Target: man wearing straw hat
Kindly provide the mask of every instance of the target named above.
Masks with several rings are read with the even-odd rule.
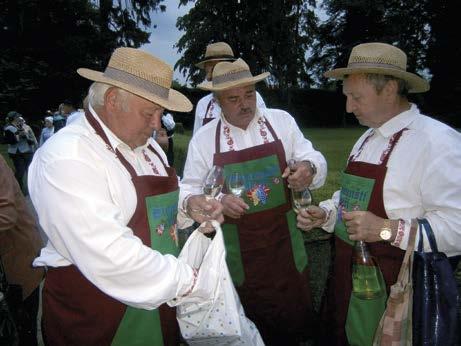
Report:
[[[184,209],[201,193],[202,183],[209,169],[214,165],[223,166],[226,181],[235,171],[243,176],[244,192],[240,196],[232,195],[227,191],[218,197],[224,206],[225,221],[223,227],[229,270],[247,315],[256,325],[266,343],[272,345],[291,345],[306,339],[312,326],[312,309],[308,273],[308,265],[302,234],[296,226],[296,218],[290,202],[288,187],[299,189],[307,187],[318,188],[324,184],[327,167],[323,155],[314,149],[310,141],[305,138],[293,118],[287,112],[256,107],[255,83],[264,80],[269,74],[252,75],[247,64],[241,58],[233,62],[220,62],[214,68],[212,81],[200,84],[199,88],[214,92],[222,110],[220,117],[215,119],[196,133],[190,142],[181,189],[180,201]],[[286,165],[289,159],[297,160],[292,172]]]
[[[235,59],[232,49],[226,42],[217,42],[208,45],[206,49],[204,60],[196,64],[197,67],[205,71],[206,81],[212,81],[212,72],[215,65],[222,61],[234,61]],[[199,100],[196,107],[193,134],[195,134],[199,128],[214,119],[220,117],[221,109],[212,92]],[[256,91],[257,103],[258,107],[262,108],[266,108],[264,101],[259,93]]]
[[[167,64],[146,52],[131,48],[119,48],[114,51],[104,73],[82,68],[77,71],[81,76],[95,82],[89,88],[89,104],[85,116],[80,117],[53,136],[39,149],[31,166],[29,190],[41,224],[49,239],[48,244],[34,262],[34,266],[44,266],[48,268],[43,297],[43,329],[46,342],[53,345],[175,345],[180,341],[175,311],[163,303],[187,295],[197,296],[203,273],[177,260],[175,256],[178,252],[176,226],[178,191],[178,180],[174,169],[168,166],[165,154],[151,137],[152,131],[160,129],[163,110],[191,111],[192,105],[186,97],[171,88],[173,71]],[[199,197],[191,201],[192,217],[198,222],[222,218],[220,203]],[[200,298],[208,292],[202,287]]]
[[[429,83],[417,75],[406,71],[407,57],[403,51],[391,45],[382,43],[366,43],[355,46],[352,50],[347,67],[328,71],[324,76],[343,80],[343,92],[346,97],[346,111],[354,114],[361,124],[369,127],[352,148],[342,179],[341,190],[334,194],[332,199],[320,203],[320,208],[314,207],[298,215],[298,221],[304,230],[320,226],[329,232],[334,232],[336,248],[332,281],[328,293],[326,317],[332,320],[334,328],[327,328],[327,333],[333,338],[327,344],[371,344],[375,330],[384,309],[385,299],[377,309],[366,309],[367,313],[357,316],[358,300],[351,293],[351,259],[353,242],[360,240],[367,242],[371,255],[376,258],[384,278],[387,290],[396,282],[408,240],[411,220],[415,218],[426,218],[432,226],[440,250],[451,256],[459,256],[461,252],[461,142],[461,136],[457,131],[438,121],[421,114],[417,106],[407,100],[407,94],[429,91]],[[360,208],[356,212],[351,210],[356,203]],[[427,242],[425,251],[431,251]],[[355,199],[350,196],[363,196]]]

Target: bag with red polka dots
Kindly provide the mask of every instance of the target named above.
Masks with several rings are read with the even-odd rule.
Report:
[[[216,232],[201,261],[196,285],[212,285],[211,295],[208,299],[198,300],[196,296],[188,301],[187,297],[181,298],[176,310],[182,336],[189,345],[241,345],[256,346],[265,345],[254,323],[247,318],[231,279],[225,258],[226,252],[221,228],[218,222],[213,222]],[[197,258],[203,254],[203,235],[196,230],[189,238],[184,246],[178,259],[186,261],[193,267],[197,267]]]

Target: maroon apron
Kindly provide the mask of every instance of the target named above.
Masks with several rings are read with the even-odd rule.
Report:
[[[229,176],[233,169],[245,175],[251,174],[255,179],[250,183],[246,180],[244,200],[250,205],[250,210],[239,219],[225,218],[223,232],[227,254],[226,261],[246,314],[257,326],[265,342],[269,345],[286,345],[295,344],[307,338],[313,329],[313,311],[307,265],[307,256],[301,232],[296,226],[296,215],[292,210],[288,187],[281,175],[286,167],[286,160],[283,144],[267,120],[265,123],[275,141],[237,151],[221,152],[220,147],[221,120],[216,129],[214,164],[223,166],[225,177]],[[252,210],[254,202],[246,197],[255,192],[254,186],[261,188],[267,195],[259,195],[258,206],[262,211]],[[270,203],[266,204],[267,210],[262,203],[272,198],[278,200],[275,207],[269,207]],[[262,177],[266,171],[271,171],[269,182],[264,183]],[[277,196],[271,195],[275,190],[279,191]]]
[[[323,317],[325,320],[327,328],[325,332],[326,339],[325,344],[334,345],[348,345],[345,329],[346,320],[352,288],[352,279],[351,264],[353,251],[353,247],[335,235],[335,255],[333,265],[333,271],[327,291],[326,303],[323,310]],[[387,162],[395,146],[405,129],[403,129],[392,136],[389,142],[389,147],[382,155],[382,159],[380,164],[374,164],[363,162],[352,161],[350,156],[345,172],[351,175],[367,178],[374,179],[375,181],[368,208],[369,211],[382,218],[388,218],[384,207],[383,194],[383,187],[387,169]],[[390,287],[396,282],[405,251],[393,246],[387,242],[380,241],[378,242],[367,243],[371,255],[376,258],[384,278],[386,285],[387,292],[389,295]],[[359,150],[360,152],[367,140],[365,140]],[[334,329],[335,333],[331,333]]]
[[[126,310],[127,306],[107,295],[86,279],[75,265],[71,265],[64,267],[50,268],[47,273],[43,293],[43,315],[42,320],[46,345],[93,345],[98,346],[111,344]],[[127,226],[133,230],[135,236],[139,237],[145,246],[151,246],[151,241],[146,204],[146,198],[174,191],[178,189],[177,177],[174,168],[167,167],[157,152],[150,146],[148,147],[159,157],[165,166],[168,176],[138,176],[133,168],[117,149],[116,152],[117,157],[129,172],[136,191],[137,199],[137,205],[134,213]],[[176,310],[163,303],[158,309],[160,314],[161,336],[165,345],[178,345],[180,338],[179,329],[176,319]],[[91,114],[86,113],[87,119],[96,132],[107,144],[108,150],[112,150],[110,143],[101,126]],[[154,332],[155,326],[151,327],[150,333]]]

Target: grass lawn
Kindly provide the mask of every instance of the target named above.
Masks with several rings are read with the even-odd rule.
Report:
[[[323,153],[327,160],[329,171],[326,183],[321,189],[314,191],[314,200],[318,202],[330,197],[339,187],[339,183],[340,171],[343,169],[347,156],[358,137],[364,132],[364,128],[338,129],[324,129],[310,128],[303,130],[304,134],[311,140],[315,148]],[[309,256],[311,267],[312,288],[313,288],[315,306],[318,307],[328,271],[330,255],[330,241],[323,239],[326,233],[321,230],[316,230],[305,234],[306,246]],[[191,137],[191,131],[187,130],[182,134],[176,133],[174,137],[175,153],[175,165],[179,175],[182,175],[188,144]],[[0,152],[5,158],[12,168],[12,165],[7,153],[5,145],[0,145]]]

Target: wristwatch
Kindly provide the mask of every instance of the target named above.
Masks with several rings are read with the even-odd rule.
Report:
[[[389,219],[384,219],[383,226],[380,231],[380,235],[379,233],[380,238],[384,241],[388,241],[391,239],[392,235],[392,231],[390,221]]]
[[[315,165],[312,161],[308,160],[304,160],[306,161],[302,161],[308,164],[312,172],[312,176],[315,176],[317,172],[317,169]]]

